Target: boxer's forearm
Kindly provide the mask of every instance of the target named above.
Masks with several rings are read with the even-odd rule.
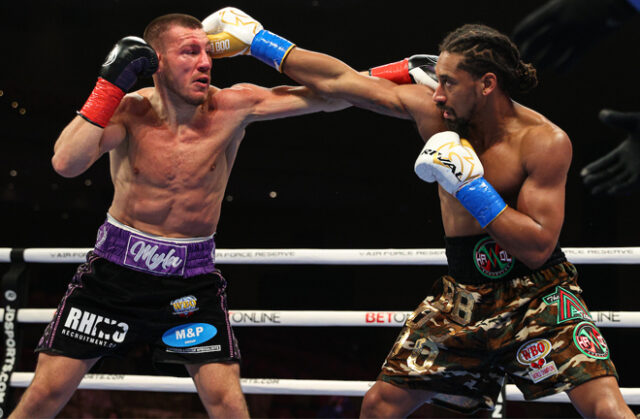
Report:
[[[341,61],[335,58],[325,54],[311,51],[296,47],[291,51],[283,65],[283,72],[299,83],[312,88],[324,94],[341,95],[348,95],[352,93],[353,86],[348,83],[356,77],[363,76]]]
[[[550,223],[541,224],[528,215],[510,207],[506,207],[504,211],[489,224],[485,229],[503,248],[508,250],[510,254],[532,269],[537,269],[546,262],[558,243],[560,229],[561,225],[554,225]]]
[[[67,177],[73,177],[82,173],[96,161],[100,155],[100,141],[105,130],[87,121],[82,116],[76,116],[61,133],[54,145],[54,154],[52,158],[52,164],[55,171],[62,176]]]
[[[283,72],[299,83],[309,87],[322,95],[347,101],[359,107],[383,114],[408,119],[410,116],[396,90],[397,85],[387,80],[371,77],[356,71],[341,61],[328,55],[295,47],[289,54],[283,64]]]

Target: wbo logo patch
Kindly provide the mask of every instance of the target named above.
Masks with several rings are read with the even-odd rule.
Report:
[[[515,259],[505,250],[498,245],[492,237],[487,237],[480,240],[474,247],[474,263],[479,272],[484,276],[488,278],[495,279],[506,276],[513,268],[515,264]]]
[[[171,300],[170,304],[173,308],[174,314],[178,315],[182,317],[187,317],[191,315],[196,311],[200,309],[197,306],[197,298],[192,295],[188,295],[172,301]]]
[[[553,375],[559,374],[554,361],[546,362],[545,357],[551,352],[552,346],[550,342],[546,339],[535,339],[525,343],[518,349],[516,357],[519,363],[530,367],[528,374],[532,381],[535,383],[539,382]]]
[[[597,359],[608,359],[610,355],[608,346],[604,338],[596,326],[589,322],[585,321],[577,325],[574,330],[573,337],[575,344],[581,352],[589,357]]]
[[[167,330],[162,337],[162,341],[168,346],[181,348],[194,346],[207,341],[212,338],[217,334],[217,329],[212,325],[204,323],[190,323],[188,324],[180,325]]]

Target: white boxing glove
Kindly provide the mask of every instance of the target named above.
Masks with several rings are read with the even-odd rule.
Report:
[[[461,203],[476,219],[483,229],[506,209],[507,205],[495,189],[484,178],[484,169],[477,155],[469,142],[465,139],[461,139],[457,133],[450,131],[434,134],[428,141],[415,162],[414,170],[421,179],[431,183],[437,181],[443,189],[457,198]]]
[[[203,28],[212,44],[213,48],[213,57],[220,58],[248,54],[249,50],[254,38],[259,32],[263,30],[263,25],[239,9],[231,7],[227,7],[217,11],[210,15],[202,21]]]
[[[469,142],[465,139],[461,139],[458,134],[452,131],[446,131],[435,134],[429,139],[415,162],[414,170],[420,179],[431,183],[436,181],[450,194],[455,195],[459,188],[469,181],[484,174],[483,166]]]
[[[289,41],[277,35],[265,30],[259,22],[239,9],[231,7],[226,7],[215,12],[203,20],[203,28],[212,44],[213,58],[220,58],[246,54],[250,54],[282,72],[282,64],[290,51],[295,45]]]

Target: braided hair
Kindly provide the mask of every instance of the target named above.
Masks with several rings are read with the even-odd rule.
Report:
[[[519,51],[516,46],[507,36],[492,28],[479,24],[466,24],[448,34],[441,43],[439,47],[440,52],[458,53],[464,56],[458,67],[468,72],[477,79],[488,72],[496,73],[499,87],[509,95],[528,92],[537,86],[538,82],[535,68],[531,64],[525,63],[521,60]]]

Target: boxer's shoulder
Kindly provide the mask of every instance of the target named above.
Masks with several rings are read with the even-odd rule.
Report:
[[[516,104],[517,117],[514,122],[517,124],[517,129],[511,130],[515,135],[510,136],[512,141],[517,143],[525,154],[539,152],[546,152],[553,151],[558,152],[569,147],[570,151],[570,140],[566,132],[557,125],[538,112],[529,108]]]
[[[268,89],[251,83],[238,83],[226,88],[213,90],[211,91],[210,95],[212,107],[225,108],[240,108],[253,105],[264,97]]]

